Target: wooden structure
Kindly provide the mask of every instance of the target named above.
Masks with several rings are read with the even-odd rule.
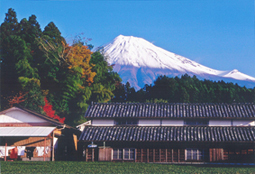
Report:
[[[79,131],[67,125],[61,123],[51,118],[21,107],[14,107],[0,112],[0,160],[21,160],[25,161],[27,160],[38,161],[71,160],[76,158],[77,144],[77,136],[80,136]],[[15,146],[18,150],[18,159],[11,159],[10,152]]]
[[[125,103],[93,103],[86,112],[85,117],[91,121],[91,124],[85,127],[79,139],[79,148],[84,153],[80,153],[82,160],[91,161],[123,161],[146,162],[175,163],[195,162],[204,163],[254,163],[255,155],[255,105],[251,104],[176,104],[167,103],[169,104]]]

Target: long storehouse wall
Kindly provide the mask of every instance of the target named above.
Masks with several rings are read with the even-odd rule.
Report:
[[[125,147],[111,143],[108,143],[108,147],[104,147],[102,146],[98,148],[88,148],[84,149],[84,153],[83,160],[86,161],[122,161],[145,162],[175,163],[192,162],[205,162],[236,163],[254,163],[254,156],[255,152],[252,146],[240,147],[235,147],[228,144],[228,147],[212,147],[208,146],[210,145],[196,146],[192,148],[186,147],[182,144],[177,144],[179,147],[175,145],[170,145],[163,147],[157,146],[159,147],[152,146],[148,147],[148,145],[142,144],[138,147],[130,146],[128,142],[126,142],[127,145]]]
[[[210,162],[231,163],[254,163],[255,157],[255,104],[204,104],[198,103],[194,104],[180,103],[161,103],[156,104],[144,103],[92,103],[85,115],[86,120],[91,120],[91,124],[86,125],[79,139],[82,153],[82,159],[88,161],[124,161],[143,162],[180,163],[199,162],[206,163]]]
[[[134,125],[143,126],[185,126],[185,121],[181,119],[173,119],[175,120],[167,119],[137,119],[137,124]],[[255,121],[249,120],[210,120],[209,118],[208,122],[208,126],[255,126]],[[113,119],[93,119],[91,123],[92,126],[116,126],[117,124],[117,122]]]
[[[213,127],[187,126],[183,127],[179,126],[127,126],[95,127],[91,126],[85,128],[79,140],[83,143],[83,150],[85,153],[83,160],[90,161],[124,161],[147,162],[228,162],[226,163],[232,162],[247,163],[254,162],[254,155],[255,127]],[[92,142],[97,145],[97,148],[88,148],[88,145]],[[128,150],[129,155],[125,156],[126,150]],[[130,157],[130,150],[133,154],[131,159]],[[101,150],[104,149],[105,146],[107,150]]]

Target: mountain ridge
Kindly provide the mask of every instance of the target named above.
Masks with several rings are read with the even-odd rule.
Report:
[[[142,38],[131,36],[127,36],[119,35],[109,43],[103,46],[103,52],[106,57],[109,64],[114,65],[113,68],[114,71],[118,72],[124,83],[128,82],[137,90],[144,87],[145,84],[151,85],[155,79],[160,75],[166,75],[171,77],[180,76],[186,74],[191,76],[195,75],[201,79],[213,80],[214,81],[221,80],[229,82],[237,83],[244,86],[249,87],[255,86],[255,78],[240,72],[236,69],[229,71],[225,71],[217,70],[207,67],[187,58],[163,49],[163,48],[158,47]]]

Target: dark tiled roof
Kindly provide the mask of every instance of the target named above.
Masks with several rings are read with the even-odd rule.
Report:
[[[131,127],[109,127],[95,127],[86,127],[82,133],[79,140],[88,141],[88,142],[95,141],[117,141],[146,142],[250,142],[255,141],[255,127],[194,127],[190,126],[178,127],[163,126],[153,127],[145,127],[139,126]]]
[[[182,104],[172,103],[153,104],[143,103],[97,103],[91,105],[85,114],[85,117],[92,118],[123,118],[121,117],[130,118],[236,118],[255,119],[255,104],[204,104],[198,103],[194,104],[180,103]]]

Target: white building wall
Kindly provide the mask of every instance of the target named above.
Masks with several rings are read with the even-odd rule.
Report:
[[[237,120],[233,120],[233,126],[255,126],[254,121],[247,121]]]
[[[255,126],[255,121],[239,120],[209,120],[209,126]]]
[[[160,119],[141,119],[139,120],[138,121],[138,126],[160,126]]]
[[[45,123],[48,122],[43,119],[37,117],[29,113],[23,111],[19,109],[14,109],[16,110],[11,110],[8,112],[0,115],[0,123]]]
[[[184,120],[162,120],[162,126],[184,126]]]
[[[255,126],[255,121],[254,121],[250,123],[250,126]]]
[[[231,126],[231,120],[209,120],[209,126]]]
[[[91,125],[94,126],[114,126],[114,120],[110,119],[94,119],[93,121],[92,119]]]
[[[161,119],[163,120],[157,119],[139,119],[138,122],[138,126],[184,126],[184,120],[169,120]],[[209,120],[209,126],[255,126],[255,121],[236,120]],[[92,126],[115,126],[115,121],[112,119],[93,119],[91,123]]]

